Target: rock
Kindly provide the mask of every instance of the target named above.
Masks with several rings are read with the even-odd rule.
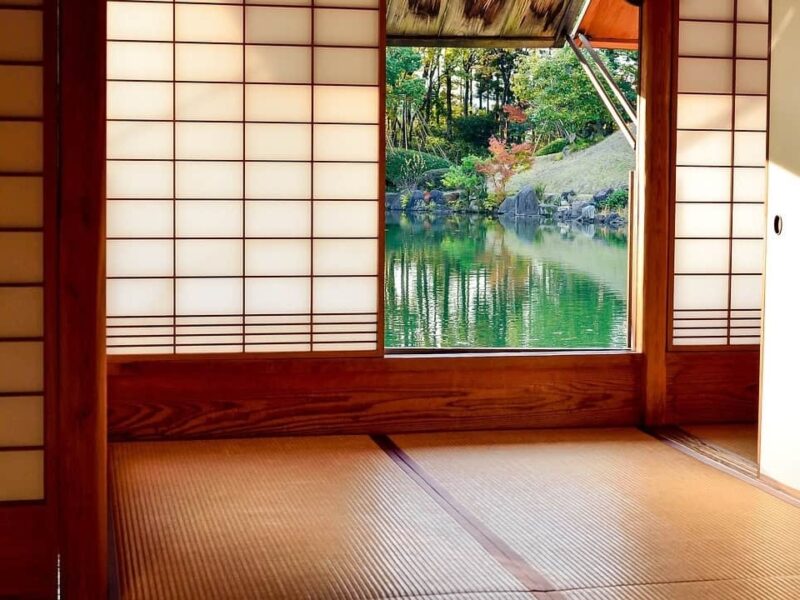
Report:
[[[583,210],[588,204],[587,202],[580,200],[576,200],[571,203],[570,210],[570,218],[574,220],[580,218]]]
[[[581,212],[581,219],[585,222],[594,221],[596,214],[596,209],[594,205],[589,204],[589,205],[584,206]]]
[[[456,204],[460,198],[461,193],[458,189],[454,191],[449,191],[443,192],[444,200],[448,206],[452,206]]]
[[[593,201],[596,205],[605,202],[615,191],[612,187],[607,189],[596,192],[593,197]]]
[[[466,210],[466,212],[471,213],[478,213],[482,210],[481,209],[477,201],[472,201],[469,205]]]
[[[570,203],[576,198],[577,194],[573,191],[565,191],[560,195],[560,199],[565,202]]]
[[[517,195],[510,196],[505,199],[498,208],[497,212],[501,214],[507,214],[519,217],[530,217],[539,216],[540,212],[540,205],[538,196],[532,186],[524,186]]]
[[[386,210],[391,211],[398,211],[402,210],[402,195],[399,193],[394,193],[386,192],[385,203]]]
[[[443,184],[442,180],[444,175],[450,170],[446,168],[444,169],[433,169],[425,172],[418,178],[417,183],[420,188],[431,190],[429,189],[441,188]]]
[[[407,210],[412,211],[422,211],[427,210],[427,204],[425,200],[424,194],[422,191],[416,190],[410,195],[407,206]]]
[[[429,192],[429,202],[436,204],[438,206],[443,206],[446,204],[445,195],[441,190],[436,189]]]

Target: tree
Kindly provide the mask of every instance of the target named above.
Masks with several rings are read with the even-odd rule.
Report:
[[[506,198],[506,187],[511,178],[516,174],[529,169],[533,163],[533,149],[530,143],[510,144],[493,136],[489,141],[489,150],[491,158],[477,166],[477,171],[487,176],[493,187],[491,197],[496,205]]]
[[[391,140],[405,148],[409,147],[414,124],[419,109],[423,103],[426,91],[425,81],[417,73],[422,63],[422,58],[420,53],[417,49],[404,47],[391,47],[387,49],[386,64],[386,103],[387,119]]]

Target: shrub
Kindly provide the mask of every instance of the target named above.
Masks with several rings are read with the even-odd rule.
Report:
[[[559,138],[549,143],[544,146],[537,152],[537,156],[543,156],[555,154],[563,151],[569,144],[567,140],[563,138]]]
[[[460,198],[468,203],[472,200],[481,200],[485,198],[486,194],[486,184],[485,177],[478,171],[478,167],[482,162],[480,158],[473,155],[463,157],[459,165],[451,166],[443,179],[444,185],[449,189],[457,189],[465,192],[466,198]]]
[[[398,190],[413,188],[416,182],[425,172],[435,169],[445,169],[450,167],[451,163],[447,159],[431,154],[414,150],[396,149],[387,149],[386,175],[387,187]]]
[[[598,208],[602,210],[619,210],[627,208],[629,197],[629,193],[627,188],[619,188],[613,192],[603,201],[599,203]]]

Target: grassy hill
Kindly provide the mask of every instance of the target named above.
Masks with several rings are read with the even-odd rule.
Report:
[[[578,194],[591,194],[607,188],[618,188],[628,184],[629,171],[633,170],[635,165],[635,156],[633,150],[620,132],[616,132],[602,141],[582,151],[571,153],[562,158],[560,154],[540,157],[536,158],[534,165],[531,169],[514,177],[509,185],[509,191],[513,193],[525,185],[544,185],[546,193],[559,193],[572,190]]]

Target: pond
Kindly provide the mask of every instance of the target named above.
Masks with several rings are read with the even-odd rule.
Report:
[[[628,347],[628,313],[627,306],[628,266],[627,231],[608,231],[588,225],[548,223],[533,219],[417,213],[387,212],[386,219],[385,302],[385,342],[387,348],[619,349]]]

